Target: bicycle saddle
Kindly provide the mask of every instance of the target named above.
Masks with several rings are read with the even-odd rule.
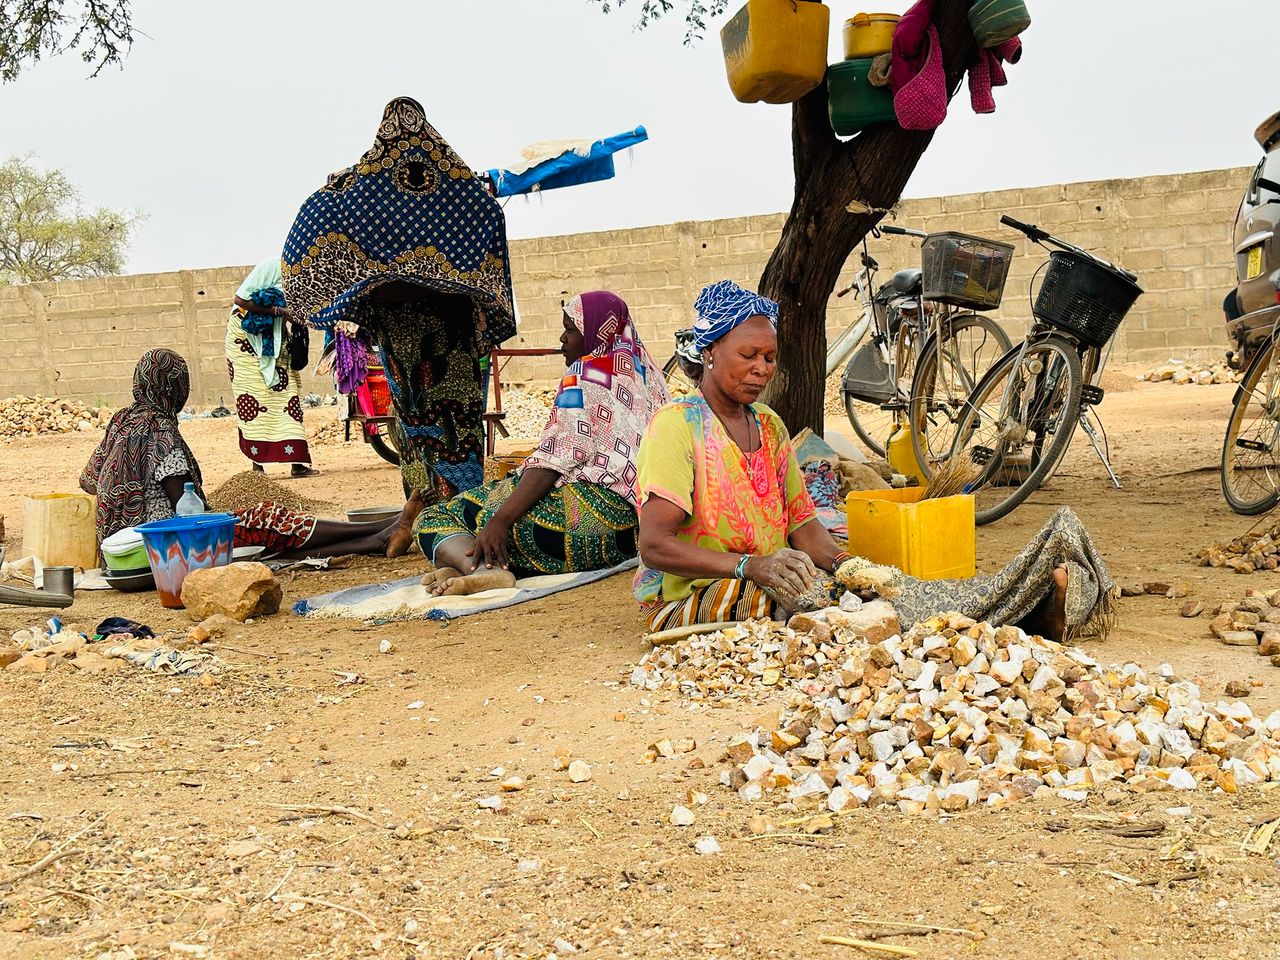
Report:
[[[895,290],[904,294],[914,294],[920,291],[922,271],[918,268],[909,268],[897,271],[892,277],[891,282]]]

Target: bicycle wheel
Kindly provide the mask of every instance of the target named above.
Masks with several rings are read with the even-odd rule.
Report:
[[[1254,356],[1236,393],[1224,440],[1220,469],[1223,494],[1231,508],[1240,515],[1255,515],[1268,511],[1280,501],[1280,364],[1276,355],[1274,339],[1269,339]]]
[[[882,459],[886,455],[885,444],[893,428],[895,413],[874,402],[858,400],[848,394],[844,394],[846,413],[854,432],[871,453]],[[898,372],[898,384],[896,400],[903,400],[910,394],[911,372],[914,368],[916,331],[911,323],[901,323],[893,345],[896,368]]]
[[[1009,338],[995,320],[968,312],[946,319],[940,329],[940,336],[930,336],[920,352],[911,386],[908,413],[916,459],[927,479],[937,464],[949,458],[956,435],[956,428],[966,401],[982,377],[1012,348]]]
[[[373,431],[367,434],[368,441],[373,450],[383,459],[393,465],[399,466],[400,458],[398,446],[394,433],[389,424],[384,423],[375,425]]]
[[[976,521],[979,526],[996,521],[1011,512],[1044,482],[1065,454],[1079,419],[1082,376],[1077,346],[1059,335],[1049,334],[1025,345],[1014,346],[982,379],[967,402],[958,423],[951,456],[965,456],[983,468],[974,484]]]

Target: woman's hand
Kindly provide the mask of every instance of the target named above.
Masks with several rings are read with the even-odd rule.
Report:
[[[510,564],[507,549],[507,539],[511,527],[495,515],[477,532],[474,545],[467,555],[471,559],[473,571],[483,563],[488,568],[498,567],[506,570]]]
[[[798,597],[809,589],[819,572],[807,554],[790,548],[783,548],[771,554],[763,556],[753,556],[746,565],[745,572],[748,579],[760,586],[785,596]]]

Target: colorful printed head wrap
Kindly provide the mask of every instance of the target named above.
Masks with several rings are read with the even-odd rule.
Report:
[[[636,463],[640,442],[655,411],[670,400],[660,366],[656,365],[636,333],[626,302],[608,291],[593,291],[576,296],[565,305],[565,312],[582,335],[588,353],[566,369],[540,443],[522,467],[552,470],[560,474],[563,482],[587,482],[607,487],[635,504]]]
[[[776,330],[779,305],[774,301],[745,289],[726,278],[703,289],[694,304],[699,316],[693,328],[694,337],[693,346],[699,353],[753,316],[761,315],[769,319]]]
[[[504,215],[499,204],[426,118],[420,103],[401,96],[387,105],[373,145],[355,165],[334,175],[301,206],[282,253],[285,295],[294,314],[324,330],[343,319],[360,320],[351,306],[372,287],[388,281],[405,281],[438,293],[466,295],[475,304],[476,344],[481,354],[515,334],[515,323]]]

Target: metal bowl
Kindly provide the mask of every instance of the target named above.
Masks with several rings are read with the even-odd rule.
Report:
[[[259,545],[255,546],[247,546],[234,548],[232,554],[232,562],[246,562],[259,560],[265,551],[265,547]]]
[[[347,517],[350,522],[359,523],[385,522],[399,516],[402,511],[403,506],[385,506],[383,507],[370,507],[355,509],[347,511]]]
[[[155,589],[154,577],[151,570],[145,572],[126,576],[116,574],[104,576],[107,583],[115,590],[128,593]]]

